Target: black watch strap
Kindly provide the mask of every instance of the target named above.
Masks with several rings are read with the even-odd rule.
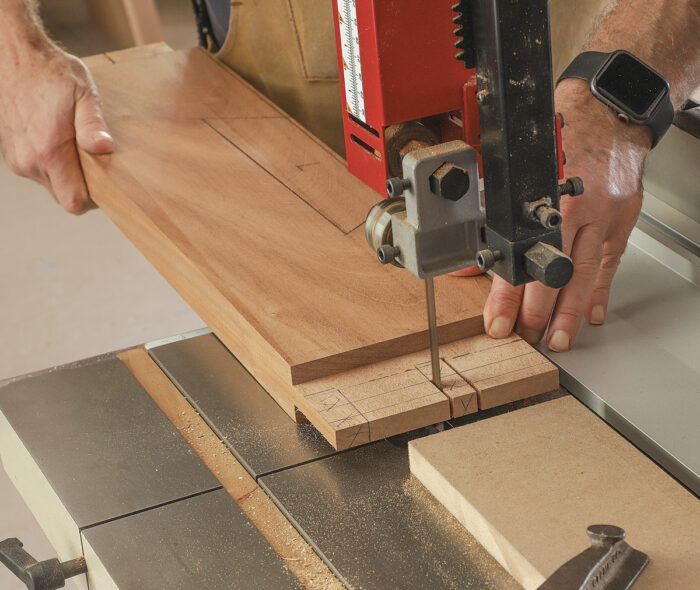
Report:
[[[588,51],[580,54],[575,58],[558,79],[557,84],[566,78],[576,78],[588,82],[594,95],[605,104],[614,110],[619,110],[601,97],[593,88],[593,82],[597,75],[614,54],[619,52],[606,53],[594,51]],[[630,118],[631,123],[647,126],[652,131],[652,148],[655,147],[673,123],[675,111],[668,92],[664,98],[658,103],[646,122],[639,123]]]
[[[557,84],[567,78],[577,78],[586,81],[590,83],[594,77],[600,70],[609,58],[611,54],[594,51],[588,51],[579,54],[571,63],[557,80]]]

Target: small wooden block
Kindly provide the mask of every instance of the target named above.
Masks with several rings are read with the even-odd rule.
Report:
[[[626,530],[628,544],[649,555],[651,562],[634,585],[634,590],[697,589],[700,578],[700,502],[686,489],[573,397],[567,396],[413,441],[409,445],[410,470],[426,487],[527,590],[534,590],[561,565],[590,546],[585,530],[591,524],[613,524]]]
[[[443,360],[441,360],[441,381],[443,394],[447,396],[450,402],[451,418],[457,418],[469,414],[477,412],[478,408],[477,393],[475,389],[458,374]],[[432,366],[430,361],[425,361],[417,365],[418,370],[428,379],[432,380]]]
[[[425,350],[294,386],[293,395],[297,396],[297,406],[337,449],[347,448],[475,412],[480,408],[476,400],[480,395],[492,407],[532,396],[558,388],[558,370],[516,335],[506,340],[494,340],[485,335],[478,335],[440,347],[442,392],[433,385],[429,351]]]
[[[312,422],[337,449],[348,448],[446,420],[450,419],[450,400],[430,382],[429,354],[425,351],[401,357],[299,385],[295,387],[303,396],[316,418],[309,416]],[[445,365],[442,370],[447,374],[452,371]],[[428,373],[420,369],[427,365]],[[452,379],[456,382],[460,379],[455,375]]]
[[[503,340],[495,340],[484,334],[445,345],[441,353],[446,362],[477,391],[480,411],[553,390],[559,387],[558,369],[543,356],[524,341],[515,335]]]

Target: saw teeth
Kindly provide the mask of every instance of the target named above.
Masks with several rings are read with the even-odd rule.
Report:
[[[471,9],[471,0],[461,0],[452,6],[452,11],[456,13],[451,21],[458,27],[453,31],[458,40],[453,45],[459,50],[455,57],[464,63],[465,67],[471,69],[476,67],[476,50],[474,42]]]

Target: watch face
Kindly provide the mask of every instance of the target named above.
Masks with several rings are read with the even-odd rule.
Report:
[[[604,96],[636,118],[640,119],[647,118],[648,112],[667,91],[667,84],[665,80],[644,64],[628,53],[620,52],[614,56],[596,78],[596,89]]]

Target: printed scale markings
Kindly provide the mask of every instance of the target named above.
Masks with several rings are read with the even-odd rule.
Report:
[[[345,86],[347,110],[355,117],[366,123],[366,115],[363,86],[356,4],[356,0],[338,0],[338,10]]]

